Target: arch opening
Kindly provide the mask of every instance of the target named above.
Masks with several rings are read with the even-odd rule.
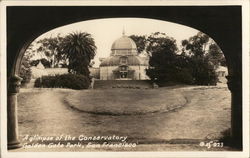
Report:
[[[21,61],[21,59],[22,57],[21,58],[19,57],[17,58],[17,60],[16,60],[16,68],[14,70],[15,73],[14,74],[16,74],[16,72],[19,72],[17,71],[19,69],[18,65],[20,65],[20,64],[18,64],[19,63],[19,60]],[[232,59],[232,57],[228,55],[228,57],[227,57],[227,55],[225,54],[226,58],[229,58],[229,60]],[[227,65],[230,65],[231,67],[230,68],[234,66],[231,66],[232,64],[231,63]],[[230,72],[233,70],[229,71]],[[22,50],[21,53],[22,53]],[[28,43],[28,42],[27,42]],[[22,55],[21,56],[22,56]],[[231,64],[231,65],[230,64]]]

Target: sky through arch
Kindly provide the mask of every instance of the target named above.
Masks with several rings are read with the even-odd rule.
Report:
[[[108,57],[111,52],[111,46],[114,41],[122,36],[123,29],[127,36],[134,35],[149,35],[154,32],[164,32],[167,36],[172,37],[176,39],[178,47],[181,48],[181,41],[190,37],[198,33],[199,31],[193,28],[186,26],[178,24],[160,20],[141,18],[107,18],[105,19],[98,19],[79,22],[67,25],[57,28],[45,33],[37,38],[35,41],[47,37],[53,37],[59,34],[63,36],[73,32],[78,32],[76,31],[86,32],[90,33],[94,39],[97,47],[97,53],[94,60],[95,65],[93,66],[98,67],[100,63],[99,58]],[[36,47],[35,42],[33,42],[35,48]]]

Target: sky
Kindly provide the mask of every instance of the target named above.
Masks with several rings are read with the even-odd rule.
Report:
[[[91,34],[94,39],[97,49],[96,55],[94,59],[95,64],[93,66],[98,67],[100,63],[99,58],[108,57],[111,52],[111,46],[114,41],[122,36],[123,29],[125,31],[125,35],[129,36],[134,34],[135,35],[149,35],[154,32],[162,32],[167,34],[167,36],[172,37],[176,40],[178,47],[181,48],[181,41],[197,34],[200,31],[186,26],[174,23],[158,20],[153,19],[137,18],[112,18],[108,19],[103,19],[91,20],[75,23],[54,29],[38,37],[35,41],[36,41],[45,37],[54,37],[59,33],[63,36],[76,31],[87,32]],[[33,43],[33,44],[35,48],[35,44]]]

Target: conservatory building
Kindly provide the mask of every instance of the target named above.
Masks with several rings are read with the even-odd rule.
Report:
[[[138,55],[137,47],[134,41],[123,33],[122,37],[118,38],[120,39],[115,40],[111,47],[111,53],[109,57],[100,59],[101,62],[100,67],[100,79],[103,80],[144,80],[149,79],[147,75],[146,74],[146,70],[148,67],[148,58],[146,57],[142,57]]]

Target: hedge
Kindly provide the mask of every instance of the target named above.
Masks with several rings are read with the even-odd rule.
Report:
[[[80,89],[88,89],[89,85],[90,85],[90,81],[87,77],[83,75],[69,74],[61,74],[63,75],[47,76],[43,76],[35,80],[35,87],[52,88],[67,88],[79,90]]]

